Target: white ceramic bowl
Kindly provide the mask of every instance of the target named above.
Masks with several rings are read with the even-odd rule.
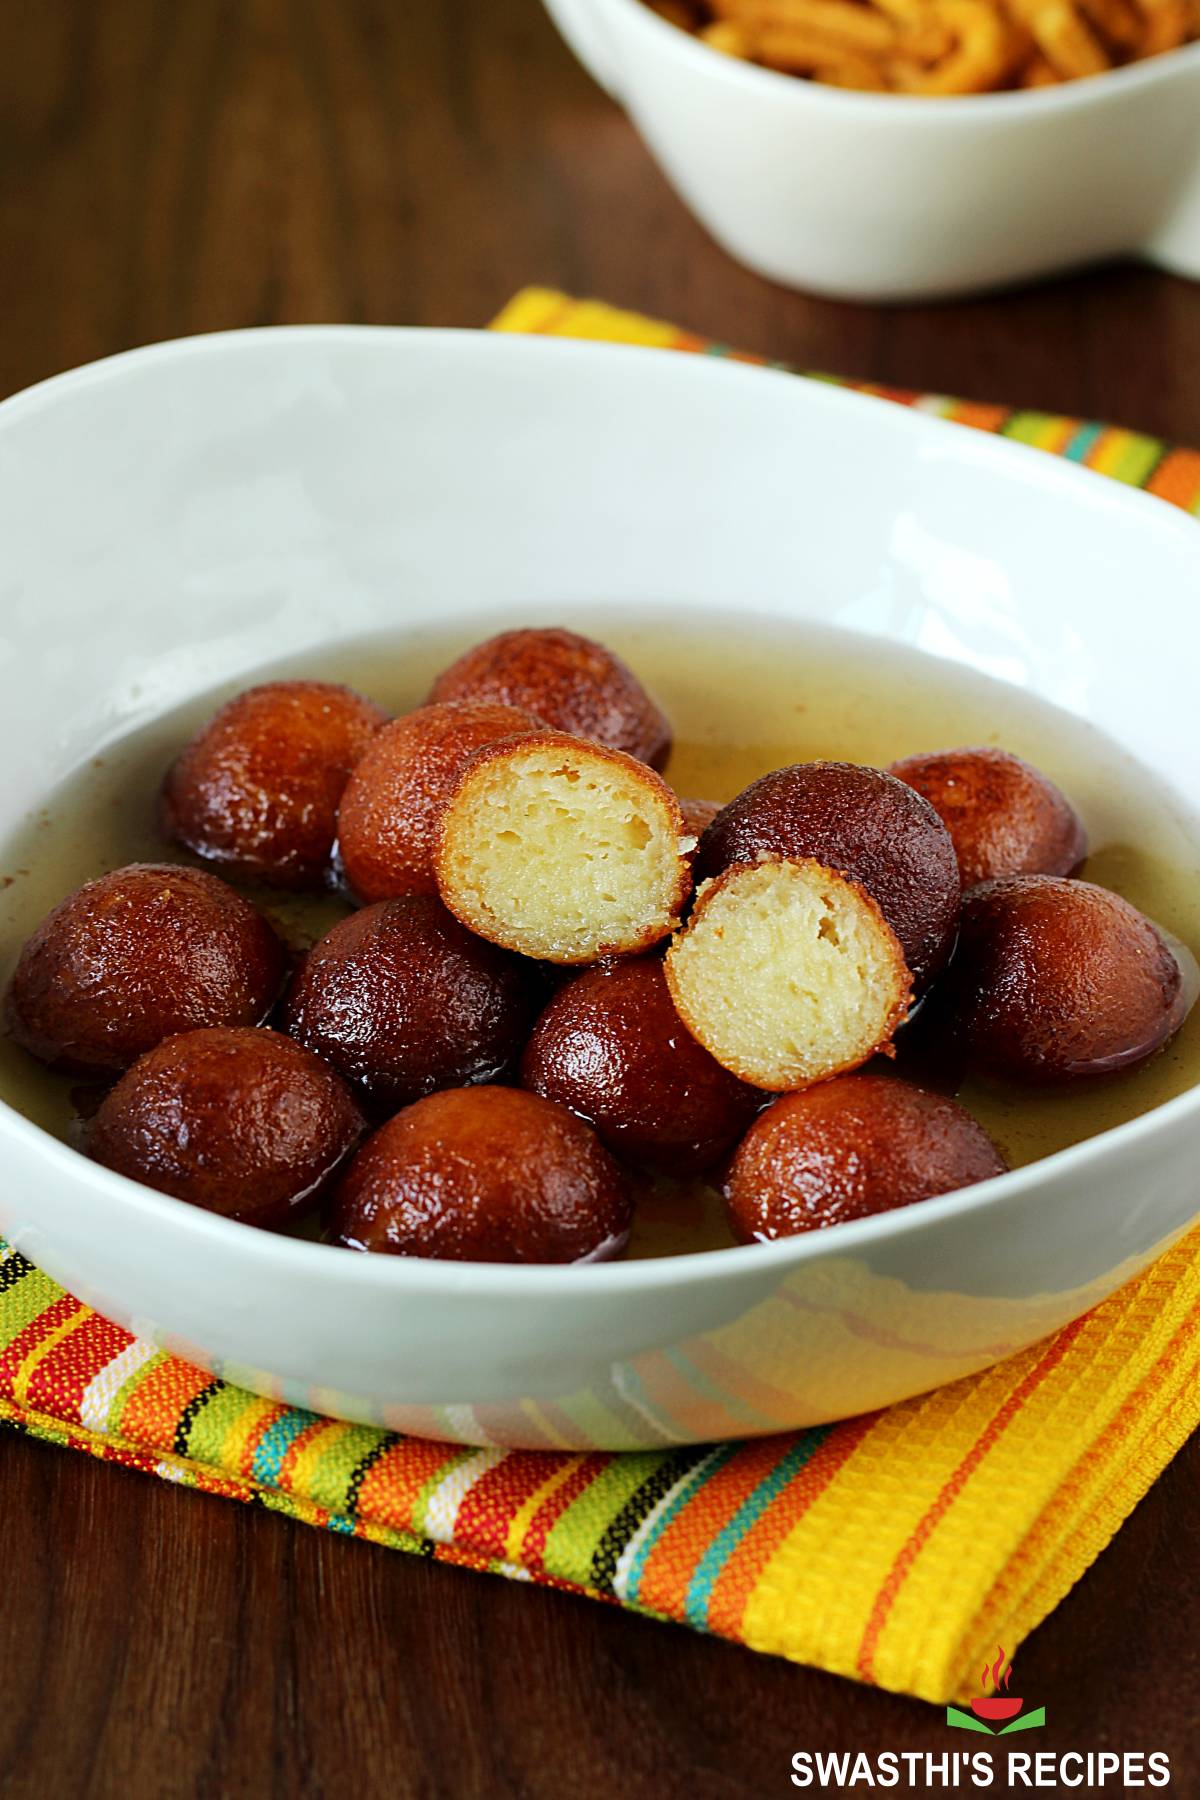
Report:
[[[1185,276],[1200,277],[1200,43],[1096,78],[1031,91],[935,99],[847,92],[726,58],[662,20],[638,0],[544,0],[563,34],[590,72],[626,110],[681,196],[724,249],[756,271],[785,283],[841,298],[885,300],[956,295],[1028,279],[1115,256],[1139,255]]]
[[[1200,792],[1200,734],[1190,730],[1200,629],[1200,541],[1195,526],[1162,504],[1046,456],[870,399],[769,371],[645,350],[466,334],[317,328],[209,337],[133,353],[46,383],[0,408],[0,841],[57,780],[142,720],[278,656],[435,616],[603,624],[606,607],[677,607],[682,630],[732,608],[839,625],[994,671],[1096,722],[1186,793]],[[1075,1317],[1142,1266],[1197,1214],[1200,1089],[1104,1137],[967,1192],[790,1242],[654,1261],[563,1269],[462,1265],[357,1254],[228,1222],[103,1171],[0,1104],[0,1231],[51,1274],[114,1318],[253,1388],[331,1412],[459,1441],[632,1447],[778,1430],[870,1409],[985,1366]]]

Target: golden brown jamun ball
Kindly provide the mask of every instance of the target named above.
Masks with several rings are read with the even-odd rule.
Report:
[[[327,1064],[282,1034],[266,1029],[209,1028],[175,1035],[142,1056],[105,1097],[89,1126],[85,1147],[90,1158],[138,1182],[227,1217],[268,1228],[279,1227],[309,1212],[338,1168],[363,1135],[364,1120],[347,1087]]]
[[[675,1010],[658,956],[599,965],[574,977],[552,1000],[537,1022],[520,1064],[523,1086],[567,1107],[591,1123],[611,1150],[634,1160],[681,1176],[708,1168],[744,1131],[763,1103],[763,1096],[725,1069],[692,1037]]]
[[[719,875],[733,864],[753,863],[764,855],[815,859],[861,885],[875,899],[898,938],[918,992],[943,966],[952,944],[961,891],[957,860],[949,833],[933,807],[909,785],[880,770],[840,762],[820,761],[782,768],[762,776],[724,807],[702,836],[695,863],[696,882]]]
[[[570,1263],[614,1257],[627,1243],[632,1217],[631,1182],[588,1125],[561,1106],[519,1088],[479,1087],[444,1091],[413,1104],[385,1124],[363,1146],[340,1181],[332,1202],[331,1223],[336,1241],[355,1249],[437,1259],[508,1263]]]
[[[171,865],[133,864],[90,881],[60,902],[37,927],[22,950],[6,996],[5,1021],[9,1034],[35,1057],[64,1072],[88,1076],[116,1075],[170,1034],[201,1027],[256,1025],[268,1015],[286,975],[287,952],[268,923],[253,906],[212,874]]]
[[[368,906],[336,924],[309,952],[291,982],[282,1011],[282,1029],[332,1065],[377,1108],[394,1109],[441,1088],[493,1080],[514,1066],[545,993],[539,971],[466,930],[434,897],[410,896]]]
[[[363,902],[438,891],[431,859],[442,809],[469,758],[482,747],[536,729],[534,718],[512,707],[489,703],[449,702],[422,707],[380,729],[347,783],[338,812],[338,851],[342,872],[353,893]]]
[[[1005,1173],[1007,1163],[982,1126],[954,1100],[884,1074],[864,1073],[846,1075],[776,1101],[754,1123],[734,1155],[723,1187],[733,1235],[743,1242],[769,1241],[886,1212]]]
[[[1152,923],[1123,897],[1091,883],[1047,876],[1010,876],[982,884],[964,896],[959,943],[948,978],[958,1028],[970,1061],[987,1071],[1019,1081],[1056,1082],[1111,1073],[1138,1064],[1163,1046],[1184,1020],[1189,1002],[1179,962]]]
[[[292,889],[318,888],[327,883],[339,801],[348,777],[388,715],[346,686],[311,680],[269,682],[247,690],[223,706],[177,757],[164,779],[159,801],[159,824],[165,836],[235,876]]]
[[[1011,874],[1067,875],[1079,867],[1087,854],[1087,837],[1080,817],[1062,791],[1034,766],[1008,751],[992,747],[973,747],[913,756],[891,764],[889,771],[925,797],[943,820],[954,844],[964,890],[990,879]]]
[[[558,732],[546,730],[482,749],[468,764],[443,811],[434,865],[440,894],[451,911],[477,935],[534,959],[561,964],[584,964],[648,948],[672,931],[691,888],[688,840],[678,798],[656,772],[632,756]]]
[[[665,957],[665,977],[674,1004],[691,1033],[726,1069],[757,1088],[776,1092],[797,1089],[859,1065],[878,1052],[887,1050],[911,1003],[912,983],[897,936],[866,889],[811,859],[768,858],[749,865],[735,865],[700,887],[686,928],[673,938]]]
[[[499,703],[532,713],[546,726],[592,739],[661,769],[670,750],[672,734],[668,719],[623,660],[599,643],[564,628],[528,629],[505,632],[468,650],[436,679],[428,696],[431,701],[467,700]]]

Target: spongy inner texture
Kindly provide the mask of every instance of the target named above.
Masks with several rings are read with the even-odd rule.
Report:
[[[861,1061],[885,1035],[907,981],[896,941],[870,903],[854,887],[812,862],[766,862],[732,874],[714,892],[670,955],[682,1009],[717,1058],[747,1079],[775,1090],[798,1087]]]
[[[455,823],[453,873],[457,891],[486,920],[504,925],[509,943],[531,955],[561,961],[588,959],[605,950],[648,941],[669,929],[679,886],[680,842],[670,804],[646,778],[601,759],[541,748],[505,758],[497,767],[481,770]]]

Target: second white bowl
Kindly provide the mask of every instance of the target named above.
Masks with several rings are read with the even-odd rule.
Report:
[[[1136,254],[1192,279],[1200,276],[1200,43],[1090,79],[1039,90],[947,98],[852,93],[737,62],[664,22],[639,0],[546,0],[547,8],[584,65],[627,111],[680,195],[726,251],[761,274],[793,286],[855,300],[893,300],[951,296],[1022,281],[1100,260]]]

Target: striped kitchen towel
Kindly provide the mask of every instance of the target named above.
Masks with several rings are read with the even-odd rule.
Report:
[[[1200,1418],[1200,1233],[1195,1233],[1080,1322],[984,1373],[875,1414],[827,1427],[732,1444],[632,1453],[567,1453],[461,1448],[350,1424],[258,1397],[167,1354],[94,1313],[0,1241],[0,1422],[186,1486],[260,1504],[296,1519],[449,1562],[585,1594],[862,1680],[936,1701],[969,1697],[983,1662],[1002,1644],[1010,1655],[1098,1554]]]
[[[884,1687],[940,1701],[970,1696],[982,1664],[1002,1643],[1009,1656],[1087,1568],[1200,1420],[1200,1231],[1083,1319],[989,1371],[890,1409],[833,1426],[738,1443],[625,1454],[457,1448],[328,1418],[250,1394],[136,1338],[70,1296],[0,1240],[0,1423],[184,1485],[263,1505],[313,1525],[484,1571],[570,1590]],[[1064,453],[1200,513],[1200,454],[1097,425],[870,388],[866,390]],[[542,290],[526,290],[497,321],[498,327],[716,351],[672,327]]]

